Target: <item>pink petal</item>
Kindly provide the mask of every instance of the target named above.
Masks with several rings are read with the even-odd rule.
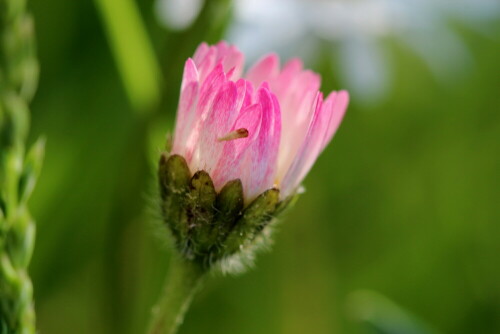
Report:
[[[232,79],[233,76],[235,71],[235,68],[234,67],[232,68],[228,71],[226,71],[226,76],[228,79]]]
[[[198,170],[202,169],[211,174],[217,164],[220,156],[224,147],[225,142],[217,140],[224,136],[230,131],[237,116],[236,106],[237,98],[237,88],[234,82],[228,81],[221,88],[214,99],[208,114],[201,126],[199,139],[195,153],[193,157],[193,162]]]
[[[195,62],[197,66],[198,69],[200,82],[201,82],[205,81],[207,77],[213,70],[216,65],[217,65],[216,60],[216,51],[214,47],[210,47],[206,52],[203,57],[204,58],[201,58],[199,63]]]
[[[205,118],[208,111],[215,96],[226,81],[226,77],[223,71],[222,65],[218,64],[213,70],[206,78],[202,83],[200,91],[200,97],[198,102],[197,115],[202,121]]]
[[[185,155],[185,144],[195,123],[195,112],[199,87],[197,70],[193,60],[188,59],[185,64],[182,83],[175,130],[173,147],[172,148],[172,153]]]
[[[215,47],[217,51],[216,63],[222,63],[224,70],[227,74],[228,78],[232,78],[236,80],[240,77],[243,70],[244,58],[243,54],[234,46],[230,45],[223,41],[220,41]],[[231,72],[231,75],[228,74]]]
[[[236,82],[236,84],[238,95],[236,107],[236,110],[240,111],[241,110],[245,108],[251,104],[252,94],[252,84],[244,79],[241,79]]]
[[[279,73],[279,57],[275,54],[271,54],[266,56],[257,62],[253,67],[249,69],[246,75],[247,80],[253,83],[254,86],[257,87],[264,81],[269,81],[276,77]]]
[[[248,105],[253,104],[254,96],[254,88],[251,82],[246,80],[245,79],[246,85],[246,92],[244,105]]]
[[[196,124],[196,104],[198,96],[198,88],[199,86],[197,82],[192,82],[182,89],[179,103],[173,144],[172,149],[172,153],[175,154],[186,155],[188,138],[191,136]]]
[[[226,81],[226,79],[221,65],[219,63],[207,77],[199,89],[196,108],[194,117],[195,119],[191,126],[188,138],[184,143],[185,149],[185,154],[184,156],[187,162],[190,163],[195,149],[198,143],[198,139],[200,134],[202,124],[211,108],[214,98]]]
[[[332,109],[323,108],[323,98],[322,93],[318,92],[314,106],[314,116],[310,125],[307,135],[290,168],[284,178],[282,184],[282,189],[281,196],[286,197],[292,193],[298,186],[308,172],[312,167],[319,154],[321,151],[324,138],[332,117]]]
[[[290,87],[291,87],[302,70],[302,60],[295,58],[297,59],[292,59],[286,63],[281,72],[278,76],[272,83],[272,88],[274,93],[280,98],[284,97]]]
[[[249,134],[247,138],[241,138],[225,142],[223,152],[219,160],[218,165],[212,177],[216,186],[216,189],[220,189],[224,184],[231,180],[239,178],[244,184],[249,184],[248,177],[243,176],[242,172],[249,167],[243,164],[244,160],[243,157],[247,149],[258,137],[262,114],[262,110],[260,104],[253,104],[255,105],[248,106],[241,111],[236,121],[231,130],[232,131],[243,128],[247,130]]]
[[[198,82],[199,78],[198,71],[196,67],[195,62],[190,58],[189,57],[185,64],[184,69],[182,82],[181,87],[181,92],[185,87],[187,84],[194,82]]]
[[[282,112],[282,127],[287,130],[282,132],[281,144],[278,163],[278,173],[277,177],[278,181],[282,181],[288,171],[298,152],[306,136],[314,114],[314,108],[312,108],[319,88],[321,79],[319,75],[311,71],[302,71],[302,64],[300,60],[290,60],[285,67],[276,80],[271,82],[271,86],[276,92]]]
[[[224,68],[227,69],[233,69],[233,73],[230,77],[234,80],[236,80],[240,78],[242,74],[244,65],[244,56],[236,47],[232,46],[231,46],[228,51],[228,52],[224,61]]]
[[[349,101],[349,95],[347,91],[343,90],[338,92],[332,92],[328,97],[325,103],[328,108],[332,108],[332,115],[326,134],[325,138],[322,145],[322,151],[326,146],[330,142],[341,123],[347,109]]]
[[[220,40],[215,46],[215,47],[217,50],[218,54],[222,55],[220,56],[224,55],[229,47],[228,43],[223,40]]]
[[[210,47],[209,47],[207,43],[203,42],[197,48],[194,54],[193,59],[198,66],[205,57]]]
[[[266,88],[261,87],[257,92],[257,98],[262,110],[262,117],[259,134],[257,138],[247,150],[250,157],[246,159],[249,164],[248,184],[245,191],[246,198],[253,199],[259,194],[273,186],[274,182],[281,130],[281,118],[279,106],[276,101],[271,92]]]
[[[260,128],[262,120],[262,109],[261,105],[257,104],[252,105],[247,107],[242,110],[232,128],[232,130],[243,128],[248,129],[248,137],[237,140],[231,141],[232,145],[233,144],[236,156],[240,155],[248,146],[250,143],[258,138]]]
[[[278,167],[278,173],[277,177],[278,181],[282,181],[293,162],[306,137],[312,120],[314,116],[314,104],[317,93],[314,89],[299,93],[300,95],[282,104],[280,99],[282,114],[282,126],[285,131],[282,131],[281,144],[279,152]]]

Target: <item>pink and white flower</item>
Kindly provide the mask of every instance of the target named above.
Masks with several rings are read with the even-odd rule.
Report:
[[[294,193],[313,165],[318,156],[330,141],[341,123],[350,98],[346,91],[332,92],[325,99],[320,90],[320,75],[304,69],[300,59],[292,59],[280,68],[278,55],[272,54],[264,57],[244,74],[244,55],[235,47],[221,42],[214,46],[201,43],[193,57],[188,59],[185,64],[172,153],[181,155],[185,158],[192,173],[202,169],[209,173],[218,192],[229,180],[241,179],[246,203],[271,187],[279,188],[281,197],[285,198]]]

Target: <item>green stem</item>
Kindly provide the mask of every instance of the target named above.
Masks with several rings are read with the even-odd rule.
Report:
[[[172,258],[168,276],[165,283],[163,294],[153,310],[153,317],[150,329],[149,334],[175,334],[182,323],[185,314],[189,307],[194,295],[199,288],[206,272],[200,265],[194,262],[185,260],[175,255]]]

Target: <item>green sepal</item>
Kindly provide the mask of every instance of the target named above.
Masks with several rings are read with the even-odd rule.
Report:
[[[215,235],[218,239],[220,241],[224,240],[234,225],[236,220],[241,213],[244,205],[243,188],[241,181],[237,179],[228,182],[220,191],[217,197],[215,206],[217,212],[215,217],[216,223]]]
[[[191,178],[191,174],[188,166],[184,158],[178,155],[172,155],[168,158],[166,154],[162,154],[160,160],[158,173],[160,189],[161,203],[161,209],[164,220],[171,230],[174,236],[178,242],[186,241],[188,236],[188,229],[186,208],[190,182]]]
[[[227,182],[218,193],[210,176],[205,170],[197,171],[191,178],[191,173],[185,159],[178,155],[169,156],[165,153],[161,157],[159,167],[159,179],[161,199],[161,205],[164,221],[170,229],[174,238],[177,250],[188,261],[192,261],[205,268],[209,268],[218,263],[224,272],[235,272],[252,262],[254,252],[259,249],[269,244],[272,230],[271,226],[267,227],[276,217],[280,215],[295,202],[298,196],[293,195],[282,200],[278,189],[274,188],[266,190],[245,207],[244,190],[241,181],[238,179]]]
[[[236,221],[235,225],[224,242],[224,255],[230,255],[245,247],[245,245],[250,245],[255,238],[274,217],[273,214],[279,202],[279,189],[272,188],[259,195],[243,212],[242,216]]]
[[[207,252],[215,242],[211,236],[211,231],[214,225],[215,207],[214,207],[217,194],[214,187],[212,180],[206,171],[197,171],[191,179],[188,203],[188,220],[187,222],[190,235],[190,241],[193,247],[194,255],[203,254]]]

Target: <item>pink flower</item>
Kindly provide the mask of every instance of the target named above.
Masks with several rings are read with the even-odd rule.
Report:
[[[205,170],[212,178],[217,192],[230,180],[241,179],[246,202],[250,201],[264,191],[273,187],[279,188],[281,197],[285,198],[295,192],[321,152],[330,141],[340,124],[348,104],[349,97],[347,91],[331,92],[325,100],[320,90],[320,76],[312,71],[304,70],[299,59],[290,60],[280,69],[278,57],[274,53],[263,58],[243,74],[244,56],[238,49],[222,41],[213,47],[203,42],[185,64],[172,153],[185,157],[191,171]]]

